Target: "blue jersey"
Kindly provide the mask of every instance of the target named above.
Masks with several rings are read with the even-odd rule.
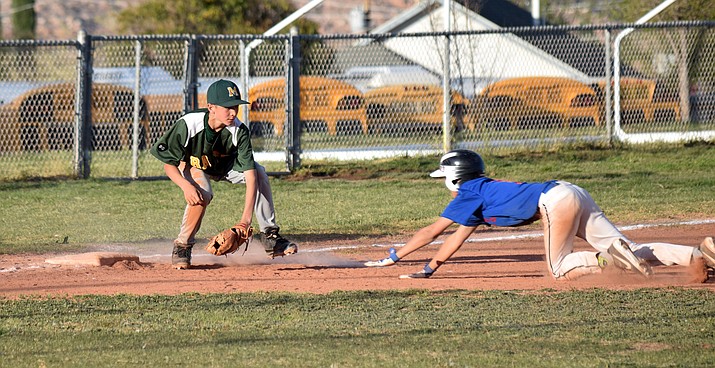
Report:
[[[542,183],[525,183],[502,181],[495,180],[490,178],[482,177],[465,182],[460,185],[457,196],[450,202],[441,215],[443,217],[465,226],[475,226],[485,224],[507,227],[523,225],[533,222],[538,210],[538,203],[540,195],[557,184],[554,180]]]

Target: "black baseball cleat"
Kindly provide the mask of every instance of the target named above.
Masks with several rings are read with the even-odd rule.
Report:
[[[193,245],[182,244],[174,241],[174,245],[172,253],[172,267],[176,269],[189,269],[191,265],[192,249]]]
[[[294,254],[298,252],[298,248],[296,244],[283,237],[279,233],[279,227],[268,228],[263,232],[260,233],[255,236],[264,246],[267,256],[272,259],[276,257]]]

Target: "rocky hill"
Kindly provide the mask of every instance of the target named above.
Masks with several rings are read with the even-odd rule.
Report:
[[[144,0],[106,0],[102,1],[92,0],[35,0],[36,24],[36,38],[42,40],[55,40],[76,39],[79,29],[85,29],[88,33],[102,35],[117,35],[115,18],[116,14],[126,7],[139,3]],[[4,39],[12,38],[11,25],[11,16],[2,17]],[[0,8],[4,14],[11,9],[12,0],[0,0]]]
[[[102,35],[117,35],[116,15],[125,8],[142,2],[142,0],[36,0],[35,9],[37,18],[36,25],[36,38],[42,40],[58,40],[75,39],[79,30],[84,28],[89,34]],[[369,8],[372,27],[379,25],[418,3],[420,0],[327,0],[305,16],[321,25],[320,32],[324,34],[343,33],[362,33],[359,16],[365,8]],[[2,17],[3,39],[12,39],[11,26],[11,18],[9,14]],[[10,11],[12,0],[0,0],[0,11],[4,15]],[[311,0],[291,0],[297,9],[306,4]]]

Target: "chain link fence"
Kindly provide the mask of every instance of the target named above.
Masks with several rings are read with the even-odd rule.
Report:
[[[715,65],[713,58],[713,46],[715,42],[715,34],[712,27],[683,26],[658,28],[627,28],[615,37],[614,50],[616,71],[614,80],[620,88],[614,90],[614,104],[620,113],[615,116],[614,134],[622,140],[637,142],[646,142],[654,138],[664,141],[677,141],[707,137],[712,139],[715,120]]]
[[[77,76],[77,44],[73,42],[6,42],[0,43],[0,108],[0,165],[3,169],[3,178],[8,179],[20,177],[71,175],[74,170],[73,130],[75,119],[75,99]]]
[[[250,104],[242,108],[238,115],[250,128],[257,160],[280,172],[299,167],[302,158],[363,158],[437,152],[454,147],[494,152],[541,149],[580,142],[610,142],[614,140],[640,143],[715,139],[715,66],[713,22],[680,22],[633,25],[522,28],[472,32],[353,35],[289,35],[262,37],[253,35],[109,37],[82,35],[76,41],[54,42],[30,41],[0,41],[0,157],[3,180],[37,177],[150,177],[163,175],[162,165],[148,153],[148,149],[184,112],[206,106],[206,90],[213,81],[223,78],[235,81]]]

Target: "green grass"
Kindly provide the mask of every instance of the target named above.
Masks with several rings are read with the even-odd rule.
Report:
[[[715,199],[715,145],[700,144],[689,146],[664,146],[657,149],[622,148],[610,150],[591,147],[567,149],[551,152],[485,156],[488,174],[493,178],[522,181],[568,180],[588,189],[612,221],[620,224],[712,218]],[[308,162],[291,177],[271,178],[279,223],[283,232],[301,240],[316,235],[335,238],[352,238],[358,236],[408,234],[433,221],[451,198],[441,181],[429,178],[427,174],[437,166],[438,156],[416,157],[353,162]],[[75,250],[87,244],[139,242],[154,239],[172,239],[176,234],[185,204],[181,191],[169,180],[138,181],[122,180],[46,180],[0,182],[0,191],[5,202],[0,211],[5,230],[0,233],[0,254],[34,251]],[[206,238],[231,225],[240,217],[245,186],[219,182],[213,184],[215,198],[209,208],[198,237]]]
[[[709,367],[715,359],[715,292],[672,288],[620,291],[598,289],[578,291],[389,291],[332,292],[326,295],[282,293],[187,294],[175,296],[129,296],[28,297],[12,300],[0,297],[0,367],[210,366],[273,367],[622,367]],[[615,223],[711,218],[715,197],[715,147],[711,143],[646,149],[625,147],[608,150],[595,147],[578,147],[549,152],[485,156],[490,177],[524,181],[538,181],[556,178],[572,181],[588,189]],[[0,192],[5,203],[0,209],[5,228],[0,237],[0,254],[75,250],[92,243],[137,242],[155,238],[168,239],[175,237],[184,205],[182,193],[169,181],[67,180],[1,181]],[[307,162],[294,176],[271,179],[280,222],[286,233],[306,240],[317,235],[339,238],[412,232],[433,220],[450,199],[441,181],[426,177],[437,166],[438,156],[357,162]],[[206,237],[233,223],[239,215],[245,187],[215,182],[215,196],[198,237]]]
[[[711,365],[715,358],[715,294],[704,290],[645,290],[611,291],[598,290],[565,292],[469,291],[334,292],[326,295],[282,293],[259,293],[162,296],[81,296],[72,298],[0,300],[0,356],[5,367],[191,366],[292,367],[600,367],[608,366],[694,367]]]

